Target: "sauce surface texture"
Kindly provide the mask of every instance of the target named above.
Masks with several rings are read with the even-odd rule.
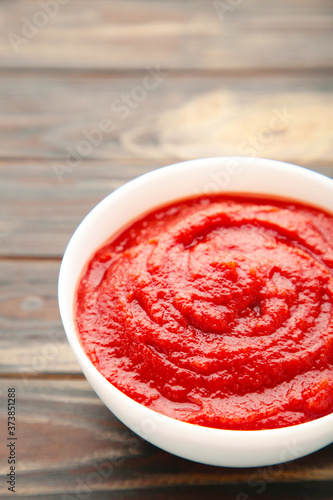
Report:
[[[75,309],[76,326],[82,346],[98,370],[121,391],[138,402],[160,413],[191,423],[216,428],[250,430],[282,427],[306,422],[333,412],[333,216],[316,209],[295,203],[266,199],[239,197],[206,196],[178,202],[157,210],[136,221],[97,252],[86,266],[77,290]]]

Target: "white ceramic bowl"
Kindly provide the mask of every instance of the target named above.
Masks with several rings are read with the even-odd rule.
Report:
[[[237,157],[224,157],[194,160],[162,168],[137,178],[123,186],[108,196],[91,211],[75,232],[64,255],[59,278],[59,301],[61,316],[69,342],[86,377],[103,402],[121,421],[136,433],[155,445],[178,456],[202,463],[221,466],[244,467],[272,465],[295,459],[315,451],[333,442],[333,414],[302,424],[273,430],[243,431],[213,429],[186,423],[161,415],[141,405],[120,392],[97,371],[82,349],[75,330],[73,314],[73,303],[76,286],[82,269],[95,250],[120,229],[137,217],[163,204],[194,195],[221,192],[258,193],[285,197],[315,205],[333,213],[333,180],[303,168],[272,160]]]

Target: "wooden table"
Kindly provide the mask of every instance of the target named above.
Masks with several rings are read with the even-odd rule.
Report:
[[[265,0],[226,0],[218,2],[203,0],[43,0],[1,0],[0,79],[0,336],[1,442],[0,446],[1,498],[40,499],[234,499],[333,499],[333,446],[275,468],[233,469],[206,466],[180,459],[158,449],[133,434],[106,409],[85,380],[66,341],[57,306],[57,278],[62,254],[73,231],[90,209],[107,194],[138,175],[179,160],[218,155],[250,155],[290,161],[333,177],[333,0],[284,0],[272,3]],[[16,388],[17,481],[15,495],[7,490],[7,389]]]

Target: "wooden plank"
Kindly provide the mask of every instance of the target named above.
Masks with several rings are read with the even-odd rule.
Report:
[[[176,487],[172,486],[164,486],[151,488],[148,486],[141,489],[131,489],[98,491],[94,490],[76,493],[76,490],[66,493],[52,495],[38,494],[25,495],[16,494],[15,497],[24,500],[35,500],[36,498],[42,500],[80,500],[86,498],[92,498],[96,500],[200,500],[204,499],[211,500],[221,499],[226,500],[250,500],[258,497],[254,489],[246,485],[205,485],[189,484]],[[279,483],[268,484],[265,488],[264,494],[259,496],[263,500],[332,500],[332,493],[333,483],[330,482],[321,484],[310,482],[302,482],[295,484],[283,484]],[[12,496],[2,496],[2,500],[12,500]],[[257,490],[262,491],[260,488],[262,481],[258,481]]]
[[[1,332],[0,341],[1,362],[0,369],[1,374],[17,373],[20,380],[24,380],[29,376],[36,376],[47,373],[60,374],[81,374],[81,370],[76,361],[65,336],[59,314],[57,296],[57,280],[59,268],[59,262],[47,261],[0,261],[0,328]]]
[[[0,233],[1,237],[0,246],[0,256],[24,256],[61,258],[72,234],[85,215],[102,199],[115,189],[127,181],[156,167],[156,162],[149,166],[136,162],[124,164],[120,161],[117,165],[105,163],[93,162],[88,164],[84,163],[71,172],[67,172],[63,177],[61,183],[57,178],[51,164],[47,162],[22,163],[0,162]]]
[[[241,485],[227,485],[223,486],[219,485],[204,486],[196,485],[186,485],[177,487],[163,487],[150,489],[148,488],[139,490],[135,489],[124,491],[93,491],[93,497],[89,496],[81,496],[81,499],[86,498],[92,498],[95,500],[201,500],[214,500],[222,498],[225,500],[249,500],[257,498],[257,494],[250,487]],[[332,500],[331,492],[333,487],[332,483],[324,484],[302,482],[294,485],[274,484],[268,484],[263,495],[261,493],[260,498],[264,500]],[[20,496],[15,494],[15,498],[23,500],[33,500],[37,499],[42,500],[79,500],[80,498],[74,491],[70,494],[41,495],[37,494]],[[12,500],[12,496],[4,496],[2,500]]]
[[[286,68],[332,68],[333,58],[331,47],[332,43],[333,11],[331,0],[283,1],[274,3],[263,0],[214,2],[202,0],[187,1],[163,0],[96,0],[92,2],[85,0],[46,2],[55,5],[48,15],[37,0],[12,0],[3,3],[0,21],[0,28],[5,35],[0,42],[0,57],[5,67],[74,68],[144,68],[148,65],[162,64],[170,69],[215,68],[221,69]]]
[[[29,385],[9,380],[0,382],[1,396],[5,398],[7,387],[14,386],[17,391],[17,419],[18,431],[17,452],[19,456],[18,469],[18,497],[22,498],[58,495],[68,494],[77,498],[84,493],[95,498],[106,498],[106,491],[110,498],[151,498],[154,493],[156,498],[168,498],[167,493],[172,493],[171,498],[188,498],[191,491],[195,500],[220,491],[221,498],[226,491],[226,498],[237,498],[237,494],[246,493],[251,498],[266,490],[271,493],[268,498],[292,498],[292,492],[296,493],[295,498],[305,498],[297,494],[300,482],[308,481],[307,491],[304,486],[298,491],[307,492],[306,498],[315,498],[311,493],[317,492],[317,498],[326,498],[333,485],[333,447],[329,446],[314,454],[279,466],[248,469],[225,468],[213,467],[192,462],[173,456],[154,447],[131,432],[111,414],[90,388],[86,381],[30,381]],[[0,476],[3,484],[7,471],[6,450],[2,443],[0,447]],[[4,404],[0,411],[1,429],[6,429],[6,408]],[[277,490],[281,496],[276,495]]]
[[[76,168],[64,174],[60,183],[52,167],[52,163],[39,161],[35,162],[0,162],[0,256],[22,257],[61,258],[69,240],[78,225],[89,211],[102,199],[115,189],[131,179],[165,164],[173,163],[171,158],[163,160],[149,160],[140,159],[106,162],[83,162]],[[317,166],[312,164],[308,166],[333,178],[333,168],[329,166]],[[307,166],[305,161],[302,166]]]
[[[115,159],[156,159],[163,163],[170,159],[184,160],[197,157],[232,155],[253,155],[291,161],[298,163],[333,163],[333,89],[331,75],[312,74],[305,78],[296,76],[236,77],[225,78],[215,75],[198,78],[161,73],[151,80],[148,71],[129,77],[119,76],[79,74],[62,75],[53,73],[5,72],[0,77],[0,149],[3,158],[50,158],[50,168],[73,170],[79,168],[85,160],[105,159],[113,164]],[[147,90],[147,81],[155,87]],[[58,159],[61,165],[52,163]]]

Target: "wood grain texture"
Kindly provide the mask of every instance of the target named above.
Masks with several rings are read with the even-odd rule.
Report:
[[[234,155],[253,155],[300,163],[333,164],[333,93],[332,76],[323,74],[307,74],[302,77],[273,75],[246,77],[203,76],[199,78],[175,75],[171,72],[158,74],[155,80],[145,71],[129,77],[81,73],[64,75],[51,72],[36,73],[19,71],[0,74],[0,149],[3,159],[49,158],[52,166],[61,172],[78,169],[85,160],[106,159],[112,164],[115,160],[136,158],[159,161],[166,164],[168,159],[183,160],[200,157]],[[146,76],[154,88],[146,89]]]
[[[298,484],[268,484],[264,492],[258,496],[253,488],[246,486],[232,485],[216,486],[186,485],[177,487],[145,488],[126,491],[122,490],[114,491],[93,491],[93,496],[88,496],[94,500],[190,500],[220,500],[249,500],[259,498],[262,500],[332,500],[331,492],[333,487],[332,482],[320,484],[311,482],[302,482]],[[74,493],[61,495],[57,494],[53,495],[35,494],[31,495],[15,496],[21,500],[32,500],[36,499],[43,500],[80,500],[80,494]],[[2,500],[12,500],[12,497],[4,496]]]
[[[333,59],[331,47],[332,42],[333,10],[330,0],[305,1],[298,0],[291,2],[285,0],[274,3],[263,0],[219,2],[201,0],[185,1],[167,0],[93,0],[73,0],[56,3],[53,14],[44,14],[37,0],[8,0],[3,2],[0,20],[1,31],[5,34],[0,43],[0,56],[5,67],[100,68],[143,68],[148,65],[161,65],[168,68],[232,69],[277,68],[309,68],[332,67]]]
[[[17,387],[17,403],[19,470],[18,497],[54,495],[70,494],[74,497],[87,492],[94,498],[105,498],[106,492],[113,498],[130,498],[130,493],[137,498],[160,498],[167,498],[167,493],[172,494],[172,498],[189,498],[190,491],[195,499],[219,493],[229,499],[243,492],[256,497],[262,489],[268,496],[262,498],[278,498],[277,492],[285,498],[302,498],[299,493],[307,490],[291,485],[306,480],[310,485],[315,483],[319,498],[327,498],[333,484],[333,446],[327,447],[316,453],[278,466],[247,469],[221,468],[194,463],[171,455],[153,446],[130,431],[114,417],[92,391],[86,381],[35,381],[27,383],[9,380],[0,382],[1,397],[5,397],[7,386]],[[6,473],[6,450],[0,446],[0,476],[2,481]],[[1,407],[0,412],[1,428],[6,429],[6,407]],[[286,496],[282,492],[290,492]]]
[[[36,376],[47,373],[60,374],[80,374],[81,370],[76,361],[67,341],[59,315],[57,295],[57,282],[59,267],[59,263],[45,260],[39,261],[0,261],[0,327],[1,331],[0,342],[1,361],[0,368],[0,374],[16,374],[20,380],[25,380],[27,376]]]
[[[116,163],[89,162],[80,164],[77,168],[64,174],[60,182],[57,177],[50,162],[0,162],[0,237],[0,256],[13,256],[52,258],[61,258],[71,236],[78,225],[93,207],[107,195],[126,182],[135,177],[156,168],[156,163],[135,161],[126,163],[120,161]]]
[[[61,258],[70,238],[78,225],[91,209],[108,194],[126,182],[136,177],[173,161],[171,158],[163,160],[156,160],[134,159],[105,162],[101,161],[82,162],[77,168],[64,173],[60,181],[54,172],[52,162],[44,161],[9,162],[5,161],[0,162],[0,256],[46,258]],[[333,166],[319,166],[305,163],[301,164],[333,178]]]

